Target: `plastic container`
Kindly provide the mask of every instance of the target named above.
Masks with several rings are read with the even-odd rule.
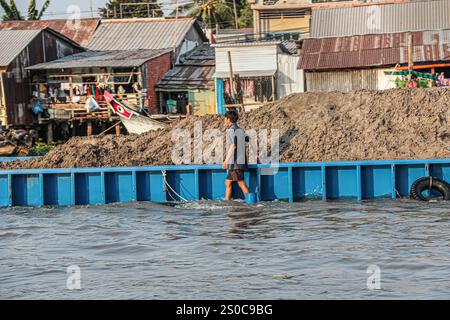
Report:
[[[255,193],[248,193],[246,196],[246,203],[251,204],[253,204],[257,202],[256,195]]]

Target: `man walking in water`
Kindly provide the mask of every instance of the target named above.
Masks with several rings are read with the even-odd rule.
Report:
[[[225,182],[226,188],[226,193],[225,200],[227,201],[231,200],[232,192],[232,183],[236,182],[244,194],[245,197],[249,192],[244,180],[244,171],[246,167],[245,158],[245,135],[244,130],[237,125],[238,115],[236,111],[228,111],[225,115],[225,123],[227,127],[227,152],[225,160],[222,167],[224,170],[228,170],[227,177]]]

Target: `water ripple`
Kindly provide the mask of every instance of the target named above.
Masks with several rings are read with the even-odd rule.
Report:
[[[302,299],[324,299],[347,298],[351,299],[448,298],[450,291],[450,208],[447,203],[422,203],[405,200],[395,201],[381,200],[369,202],[332,202],[310,201],[292,204],[278,202],[249,205],[242,202],[229,203],[206,201],[168,205],[141,203],[65,208],[13,208],[0,210],[0,299],[141,299]],[[381,268],[382,290],[367,290],[367,267],[374,264]],[[82,289],[73,291],[66,289],[67,266],[80,266]]]

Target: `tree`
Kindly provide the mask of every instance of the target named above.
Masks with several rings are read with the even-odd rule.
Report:
[[[232,0],[195,0],[188,2],[183,2],[180,0],[180,3],[174,11],[168,16],[175,16],[177,9],[179,17],[185,15],[198,17],[208,28],[218,27],[223,28],[236,28],[236,23],[233,11],[233,4]],[[238,27],[241,28],[251,27],[253,23],[253,19],[252,10],[246,0],[236,0],[236,5],[238,17]]]
[[[46,0],[43,5],[40,11],[36,9],[36,0],[31,0],[28,9],[28,20],[40,20],[42,17],[45,11],[46,11],[50,4],[50,0]]]
[[[24,20],[24,18],[18,10],[14,0],[10,0],[9,5],[6,0],[0,0],[0,5],[5,12],[2,18],[4,22],[5,21],[18,20]],[[28,13],[27,20],[40,20],[45,12],[48,8],[50,4],[50,0],[46,0],[42,7],[40,11],[36,9],[36,0],[31,0],[28,7]]]
[[[253,26],[253,12],[250,6],[247,1],[243,0],[245,1],[240,1],[238,8],[240,7],[239,14],[238,23],[240,28],[248,28]]]
[[[15,1],[11,0],[9,4],[4,0],[0,0],[0,5],[3,9],[5,12],[2,18],[4,20],[2,21],[17,20],[22,20],[24,19],[21,15],[16,6]]]
[[[202,5],[201,2],[195,10],[194,8],[193,14],[200,18],[210,29],[215,25],[217,27],[226,27],[228,21],[231,21],[233,18],[233,13],[231,7],[228,6],[226,0],[205,0]]]
[[[159,17],[163,16],[163,11],[162,13],[161,8],[155,0],[147,1],[148,4],[141,4],[145,1],[139,0],[108,0],[108,1],[103,8],[99,8],[99,12],[102,18],[136,18],[155,17]],[[127,3],[135,3],[132,5],[124,5]]]

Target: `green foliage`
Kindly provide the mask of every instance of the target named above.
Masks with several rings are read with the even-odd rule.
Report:
[[[38,12],[36,9],[36,0],[31,0],[28,7],[28,20],[37,20]]]
[[[180,16],[186,16],[196,17],[201,20],[207,28],[215,28],[217,24],[221,28],[235,28],[235,20],[232,0],[192,0],[192,2],[180,0],[180,4],[167,16],[171,17]],[[141,0],[108,0],[104,8],[98,8],[102,18],[121,18],[120,9],[120,4],[131,3],[139,3],[146,2]],[[246,0],[236,0],[236,6],[238,18],[238,28],[244,28],[251,27],[253,22],[252,10]],[[122,5],[122,18],[138,17],[148,17],[147,5],[142,4],[138,5],[128,6]],[[150,9],[161,9],[157,3],[152,3]],[[159,10],[154,12],[156,17],[160,17],[164,14]],[[173,6],[175,3],[171,3]]]
[[[233,4],[232,0],[195,0],[191,3],[189,3],[178,6],[178,15],[181,16],[186,15],[199,18],[207,28],[215,28],[217,24],[221,28],[236,28]],[[253,23],[253,14],[249,4],[248,4],[246,0],[236,0],[236,8],[238,19],[238,28],[244,28],[251,27]],[[176,10],[175,10],[168,16],[176,16]]]
[[[10,0],[9,4],[4,0],[0,0],[0,5],[3,9],[5,12],[2,18],[4,20],[2,21],[19,20],[23,20],[23,18],[18,10],[14,1]]]
[[[48,8],[50,4],[50,0],[46,0],[43,5],[37,16],[38,17],[34,20],[41,20],[42,17],[45,12]],[[30,17],[29,20],[31,20]]]
[[[54,144],[48,144],[41,142],[39,142],[29,149],[29,151],[28,155],[31,156],[43,156],[45,155],[53,149],[57,144],[53,143]]]
[[[424,88],[428,88],[429,82],[429,81],[425,79],[422,79],[418,81],[419,87]]]
[[[406,85],[407,81],[405,80],[403,80],[398,77],[397,77],[395,81],[396,85],[396,87],[402,89],[406,88]]]
[[[150,17],[161,17],[163,14],[159,5],[152,0],[147,2],[151,3],[149,7],[147,4],[131,5],[122,5],[122,18],[145,18],[149,16],[148,8],[150,8]],[[103,8],[99,8],[99,12],[102,18],[119,19],[121,18],[121,4],[132,3],[143,3],[146,1],[138,0],[109,0]]]
[[[242,1],[241,3],[243,2],[243,5],[239,12],[239,17],[238,21],[240,29],[241,28],[248,28],[253,26],[253,11],[252,11],[250,6],[247,2],[247,1]]]

